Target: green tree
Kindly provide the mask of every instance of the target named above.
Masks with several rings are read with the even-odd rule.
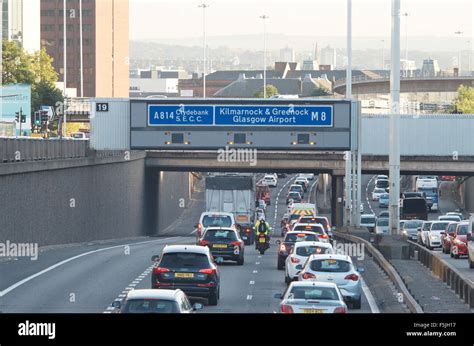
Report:
[[[32,71],[35,77],[35,82],[37,83],[44,82],[52,84],[58,81],[58,75],[53,66],[53,58],[47,54],[47,53],[44,47],[40,51],[36,51],[31,57],[32,63]]]
[[[2,84],[32,84],[35,78],[31,64],[31,58],[15,41],[2,40]]]
[[[474,87],[472,87],[461,85],[458,89],[458,95],[455,99],[453,103],[454,108],[457,112],[469,114],[474,114]]]
[[[266,97],[268,98],[272,96],[277,95],[279,94],[278,90],[275,86],[268,84],[270,85],[266,85]],[[258,98],[262,98],[264,97],[264,93],[263,86],[259,91],[254,94],[254,97]]]
[[[311,92],[310,96],[316,97],[319,96],[328,96],[332,94],[325,88],[321,87],[317,87]]]
[[[35,84],[32,88],[31,94],[31,98],[32,110],[37,110],[43,105],[52,106],[56,109],[57,102],[63,102],[64,100],[62,93],[54,84],[43,81],[38,82],[40,83]]]

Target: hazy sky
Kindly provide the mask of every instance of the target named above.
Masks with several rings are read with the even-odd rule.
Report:
[[[266,14],[271,18],[267,20],[267,32],[291,35],[346,36],[346,0],[204,0],[210,6],[206,11],[206,31],[209,36],[258,34],[262,32],[263,25],[259,15]],[[188,0],[130,0],[130,39],[164,39],[202,37],[202,10],[197,6],[204,1]],[[474,0],[401,0],[401,12],[408,12],[408,36],[435,36],[454,37],[454,31],[462,30],[467,41],[474,31]],[[353,37],[390,36],[390,14],[391,0],[353,0]],[[402,35],[404,35],[406,17],[402,17],[401,22]]]

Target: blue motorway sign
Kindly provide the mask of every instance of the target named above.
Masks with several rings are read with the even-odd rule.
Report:
[[[148,126],[173,125],[192,125],[251,126],[274,126],[333,127],[333,107],[325,105],[219,105],[148,105]]]
[[[177,104],[173,105],[148,105],[148,126],[171,125],[213,125],[214,115],[214,110],[212,105],[182,105]]]

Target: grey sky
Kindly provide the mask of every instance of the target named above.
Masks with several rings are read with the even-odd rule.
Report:
[[[210,5],[206,13],[207,20],[206,27],[207,34],[211,36],[257,34],[262,32],[262,21],[258,15],[265,14],[271,17],[267,22],[267,33],[281,33],[289,35],[340,36],[346,35],[346,0],[206,0],[205,3]],[[164,39],[202,37],[202,10],[197,6],[204,1],[188,0],[130,0],[130,39]],[[408,36],[433,36],[454,37],[454,31],[462,30],[467,41],[474,31],[474,5],[472,0],[401,0],[401,11],[409,13],[408,22]],[[391,0],[353,0],[353,37],[390,37],[390,12]],[[406,17],[402,17],[401,28],[404,35]]]

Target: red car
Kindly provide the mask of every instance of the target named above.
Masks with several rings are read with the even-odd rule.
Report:
[[[454,176],[441,176],[441,180],[446,181],[454,181],[456,177]]]
[[[454,234],[450,252],[451,256],[457,259],[461,256],[468,255],[467,240],[467,234],[470,233],[469,224],[468,220],[460,223],[456,226],[456,230]]]
[[[459,222],[450,222],[447,226],[444,232],[441,236],[442,250],[443,253],[448,254],[450,253],[454,233]]]

